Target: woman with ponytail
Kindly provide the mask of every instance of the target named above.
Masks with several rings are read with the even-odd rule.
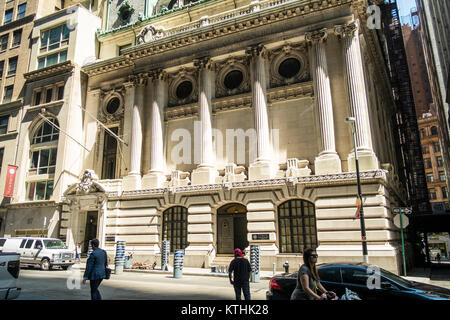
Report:
[[[314,249],[308,249],[303,253],[303,258],[304,264],[300,268],[298,272],[297,283],[296,287],[291,296],[291,300],[326,300],[328,297],[332,299],[337,295],[334,292],[328,291],[324,288],[320,282],[319,276],[316,265],[318,259],[318,255]]]

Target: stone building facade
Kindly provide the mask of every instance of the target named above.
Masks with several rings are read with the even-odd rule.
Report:
[[[87,77],[85,106],[80,134],[84,146],[80,158],[80,180],[67,188],[61,200],[61,235],[72,248],[78,241],[86,244],[90,237],[98,237],[109,253],[113,255],[115,240],[125,240],[135,259],[150,262],[159,261],[162,240],[171,240],[172,249],[185,249],[185,266],[206,267],[230,258],[235,247],[248,248],[252,244],[260,244],[263,269],[271,269],[274,262],[279,269],[287,259],[294,266],[302,261],[302,250],[316,246],[322,262],[362,260],[360,221],[355,218],[357,192],[352,130],[343,120],[349,116],[356,117],[356,144],[359,156],[370,262],[396,272],[400,270],[399,233],[393,225],[391,209],[403,201],[405,194],[397,175],[396,143],[393,136],[394,105],[376,32],[367,27],[366,1],[211,1],[190,4],[146,18],[145,11],[134,23],[98,32],[99,60],[82,68]],[[136,8],[133,1],[126,1]]]
[[[23,75],[25,79],[22,112],[18,124],[18,132],[16,141],[17,163],[17,170],[14,188],[14,196],[6,207],[4,236],[42,235],[52,237],[59,237],[60,233],[61,198],[67,187],[77,181],[82,170],[82,164],[79,160],[82,147],[82,109],[87,78],[81,71],[81,67],[89,61],[95,60],[96,54],[95,34],[97,29],[101,27],[101,19],[81,5],[76,5],[64,10],[59,10],[40,18],[34,19],[31,35],[31,45],[29,67]]]

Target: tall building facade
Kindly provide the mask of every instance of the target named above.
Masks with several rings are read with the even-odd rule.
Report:
[[[362,0],[322,1],[186,1],[112,1],[82,3],[97,10],[95,14],[81,7],[52,14],[34,21],[34,27],[22,118],[20,122],[19,161],[14,198],[7,208],[8,221],[19,231],[28,224],[38,227],[45,221],[47,235],[63,238],[71,249],[80,241],[86,252],[89,239],[98,238],[109,254],[114,254],[115,241],[124,240],[137,261],[158,261],[163,240],[170,240],[171,250],[185,249],[185,266],[206,267],[232,257],[233,249],[259,245],[261,250],[261,268],[270,270],[275,262],[279,269],[286,260],[293,264],[301,263],[303,250],[316,247],[322,262],[362,261],[362,240],[368,243],[370,262],[397,273],[401,267],[400,236],[392,221],[392,208],[405,202],[406,192],[399,177],[398,143],[394,136],[395,105],[377,32],[367,25],[367,2]],[[367,238],[362,239],[360,221],[356,218],[357,194],[354,145],[359,157]],[[58,28],[57,49],[46,35]],[[353,127],[343,121],[347,117],[355,117]]]
[[[13,197],[3,198],[0,232],[5,236],[38,235],[58,236],[60,224],[58,205],[51,197],[58,198],[64,187],[73,182],[66,176],[71,174],[78,177],[79,169],[74,173],[71,165],[66,163],[63,149],[70,153],[72,140],[60,131],[71,133],[70,124],[76,125],[70,119],[75,119],[72,109],[77,109],[81,112],[82,79],[79,68],[89,60],[95,60],[96,54],[95,32],[97,28],[101,28],[101,19],[96,16],[95,8],[86,8],[81,5],[67,5],[78,1],[34,1],[28,4],[24,1],[25,13],[20,1],[15,1],[14,6],[11,1],[6,3],[5,12],[17,12],[17,21],[9,22],[15,29],[5,35],[11,35],[14,46],[5,52],[18,61],[13,69],[10,63],[5,65],[5,88],[9,87],[10,82],[14,84],[10,102],[4,101],[0,108],[9,119],[6,132],[2,142],[8,143],[2,164],[5,168],[9,164],[17,166]],[[16,41],[13,35],[21,25],[22,38]],[[6,168],[2,172],[2,191],[5,184]],[[9,62],[12,58],[4,59]]]
[[[18,158],[17,151],[17,143],[20,130],[20,121],[23,116],[24,88],[26,80],[24,75],[28,70],[30,55],[30,39],[33,28],[33,21],[39,17],[44,16],[62,8],[61,1],[54,0],[44,1],[37,1],[10,0],[0,2],[0,203],[0,232],[4,231],[6,218],[6,205],[10,203],[10,198],[3,197],[8,165],[17,165]]]
[[[450,173],[450,156],[449,152],[450,148],[450,118],[447,95],[450,66],[450,3],[445,1],[416,0],[420,21],[419,29],[421,34],[423,48],[433,100],[437,114],[439,125],[441,148],[443,155],[445,169],[448,177]],[[447,181],[447,188],[450,188],[450,181]]]

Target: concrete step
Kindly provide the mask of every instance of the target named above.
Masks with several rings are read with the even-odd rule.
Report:
[[[234,256],[232,255],[217,255],[213,260],[211,264],[211,266],[223,265],[227,265],[227,267],[234,258]]]

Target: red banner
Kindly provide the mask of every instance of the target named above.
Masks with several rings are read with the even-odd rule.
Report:
[[[12,198],[13,197],[14,187],[16,172],[18,167],[13,165],[8,165],[8,168],[6,180],[4,191],[4,197]]]

